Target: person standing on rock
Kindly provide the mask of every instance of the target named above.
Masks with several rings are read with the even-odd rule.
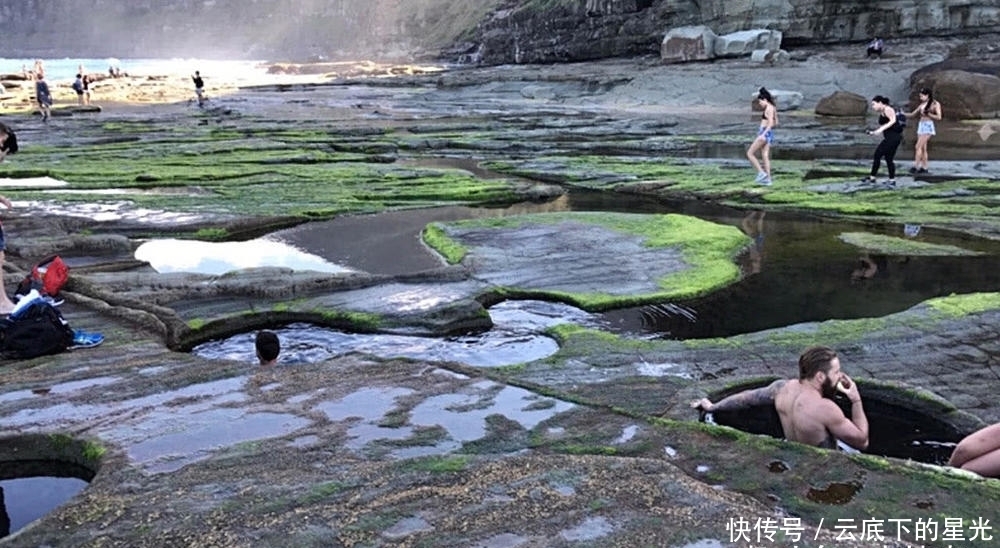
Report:
[[[690,407],[705,412],[746,410],[751,407],[763,405],[773,405],[779,416],[785,438],[791,441],[832,449],[836,448],[838,440],[857,450],[865,450],[869,442],[869,427],[857,386],[841,369],[838,355],[833,349],[823,346],[813,346],[808,348],[799,356],[799,379],[780,379],[765,387],[740,392],[727,397],[714,404],[706,398],[692,402]],[[851,417],[848,418],[833,399],[838,391],[845,395],[851,403]]]
[[[47,122],[50,116],[50,111],[53,101],[49,87],[44,77],[44,73],[38,73],[35,85],[36,91],[36,100],[42,115],[43,122]]]
[[[82,78],[83,100],[83,105],[90,105],[91,96],[90,85],[90,78],[88,74],[84,74]]]
[[[884,43],[882,39],[876,36],[872,41],[868,43],[866,53],[866,57],[869,58],[874,57],[881,58],[882,52],[883,54]]]
[[[888,98],[877,94],[872,100],[871,105],[872,109],[879,114],[878,122],[879,127],[866,133],[870,135],[882,135],[883,139],[875,151],[870,175],[861,181],[865,182],[874,183],[883,157],[887,166],[889,178],[886,182],[890,185],[895,185],[895,167],[894,158],[902,139],[903,127],[897,120],[897,115]]]
[[[192,76],[192,80],[194,84],[199,107],[203,107],[204,99],[204,82],[201,76],[199,71],[195,71],[194,75]]]
[[[907,113],[908,118],[920,114],[917,132],[917,139],[914,152],[914,164],[909,173],[928,173],[928,152],[927,148],[930,138],[936,134],[934,122],[942,119],[942,111],[940,103],[933,98],[932,89],[924,88],[919,91],[919,99],[920,103],[914,111]]]
[[[747,157],[757,172],[755,182],[764,185],[771,185],[770,145],[773,141],[773,129],[778,123],[777,110],[773,96],[766,88],[760,87],[757,100],[763,111],[761,121],[756,137],[747,150]],[[761,157],[759,162],[756,156],[759,150]]]
[[[72,89],[76,92],[78,100],[78,105],[84,105],[84,84],[82,76],[80,73],[77,73],[74,81],[72,85]]]

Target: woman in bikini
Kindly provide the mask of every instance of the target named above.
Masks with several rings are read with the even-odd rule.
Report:
[[[773,141],[773,129],[778,123],[777,110],[773,96],[766,88],[760,87],[757,100],[763,109],[763,113],[757,135],[747,150],[747,157],[757,172],[755,182],[759,184],[771,185],[770,146]],[[762,155],[759,162],[756,156],[759,150]]]
[[[915,110],[906,115],[912,117],[918,114],[920,115],[914,154],[914,165],[909,171],[913,173],[928,173],[928,153],[927,148],[930,138],[935,135],[935,121],[942,120],[942,111],[940,103],[933,98],[932,91],[928,88],[922,88],[919,93],[919,104]]]

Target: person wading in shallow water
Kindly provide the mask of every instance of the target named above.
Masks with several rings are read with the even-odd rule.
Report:
[[[714,404],[706,398],[692,402],[691,407],[706,412],[743,410],[755,406],[773,404],[779,416],[786,439],[810,445],[836,449],[838,440],[857,450],[865,450],[869,442],[869,427],[857,385],[841,369],[839,358],[835,351],[825,346],[814,346],[804,350],[799,359],[799,378],[778,380],[763,388],[743,391],[725,398]],[[851,419],[847,418],[839,407],[832,399],[839,390],[851,401]]]
[[[778,123],[777,111],[773,96],[766,88],[760,87],[757,100],[763,109],[761,121],[756,137],[747,150],[747,157],[757,172],[755,182],[764,185],[771,185],[770,147],[774,139],[773,130]],[[759,150],[761,157],[760,161],[755,157]]]

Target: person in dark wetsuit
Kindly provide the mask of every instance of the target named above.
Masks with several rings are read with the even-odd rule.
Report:
[[[714,404],[706,398],[692,402],[691,407],[704,412],[744,410],[755,406],[773,404],[780,419],[785,438],[792,441],[825,448],[836,448],[838,440],[857,450],[867,449],[869,441],[869,427],[856,383],[841,370],[839,358],[835,350],[822,346],[815,346],[805,349],[799,359],[799,379],[780,379],[765,387],[740,392],[727,397]],[[851,418],[846,417],[840,408],[832,399],[838,390],[851,401]]]
[[[879,127],[868,132],[869,135],[882,135],[883,139],[875,151],[870,175],[861,181],[866,182],[875,182],[881,161],[884,157],[887,166],[889,178],[886,182],[891,185],[895,185],[895,167],[894,158],[898,148],[902,141],[903,127],[898,123],[896,113],[888,98],[877,94],[872,100],[871,105],[873,110],[879,114],[878,122]]]

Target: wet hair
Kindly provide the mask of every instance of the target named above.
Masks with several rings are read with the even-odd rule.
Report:
[[[838,357],[837,352],[830,348],[825,346],[812,346],[803,351],[799,359],[799,379],[804,380],[811,379],[819,372],[828,373],[831,367],[831,363],[833,359]]]
[[[934,101],[933,94],[931,89],[926,87],[919,90],[919,94],[926,95],[928,99],[927,100],[925,105],[923,109],[923,113],[926,114],[928,111],[931,105]]]
[[[280,343],[276,334],[271,331],[263,330],[256,333],[255,346],[257,354],[262,363],[273,361],[278,357],[280,350]]]
[[[877,95],[872,98],[872,102],[877,102],[888,106],[892,106],[890,100],[886,97],[879,95]]]
[[[758,99],[762,99],[765,100],[772,105],[776,104],[775,103],[774,99],[771,93],[765,87],[761,87],[758,92]]]

